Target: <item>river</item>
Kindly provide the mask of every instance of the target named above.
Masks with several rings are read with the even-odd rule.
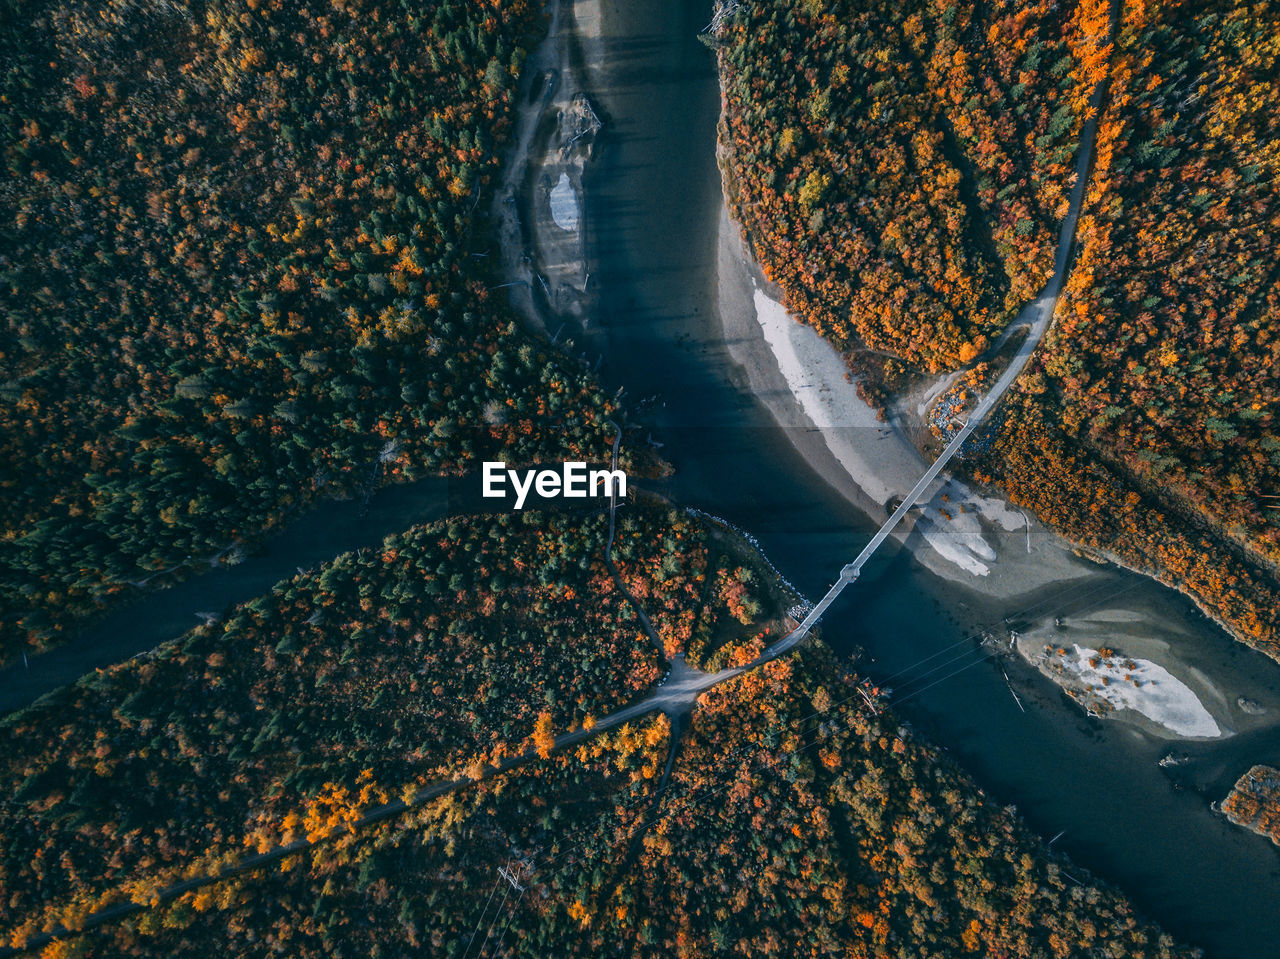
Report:
[[[898,689],[898,711],[956,757],[997,801],[1014,804],[1029,823],[1077,861],[1117,884],[1167,929],[1219,957],[1267,955],[1280,940],[1280,851],[1266,840],[1233,827],[1208,807],[1252,761],[1280,761],[1280,734],[1274,729],[1218,740],[1175,745],[1194,760],[1171,775],[1156,764],[1171,746],[1120,724],[1087,719],[1057,688],[1017,661],[994,664],[966,640],[979,624],[998,624],[1027,612],[1066,617],[1112,599],[1195,633],[1197,665],[1227,689],[1280,689],[1280,666],[1230,640],[1186,599],[1141,576],[1111,568],[1001,604],[928,573],[911,556],[890,542],[825,617],[823,637],[840,651],[866,650],[862,668]],[[705,0],[637,4],[605,1],[599,38],[583,37],[581,60],[607,120],[597,158],[584,174],[587,241],[595,298],[589,349],[606,357],[600,373],[610,387],[624,386],[633,400],[656,393],[660,400],[643,421],[677,471],[669,489],[676,499],[729,519],[754,535],[777,567],[811,599],[821,595],[878,525],[840,496],[811,470],[754,395],[728,354],[716,311],[716,235],[721,203],[714,148],[719,96],[713,58],[695,36],[710,17]],[[1000,673],[1007,668],[1027,710],[1022,712]]]
[[[84,629],[57,649],[0,668],[0,715],[26,705],[42,695],[95,670],[129,658],[179,636],[199,624],[198,612],[220,613],[229,606],[253,598],[302,569],[310,569],[345,551],[377,547],[386,536],[444,516],[450,500],[448,479],[432,478],[417,482],[380,489],[367,504],[357,499],[325,501],[309,509],[269,540],[267,546],[232,566],[223,566],[172,586],[140,594],[134,601]]]
[[[995,664],[969,638],[979,628],[1030,615],[1069,616],[1115,599],[1196,635],[1194,664],[1230,691],[1280,696],[1280,667],[1228,638],[1188,601],[1149,580],[1121,570],[1090,568],[1086,577],[1000,603],[931,574],[912,558],[910,538],[904,547],[890,541],[823,619],[823,638],[843,653],[863,652],[859,668],[896,689],[897,712],[951,752],[997,802],[1015,804],[1028,823],[1080,863],[1123,888],[1152,919],[1218,958],[1272,955],[1280,936],[1280,849],[1231,825],[1208,808],[1253,761],[1280,762],[1280,732],[1274,728],[1215,741],[1176,744],[1193,761],[1170,772],[1156,765],[1171,746],[1123,725],[1088,719],[1051,684],[1017,659]],[[729,355],[717,313],[716,238],[721,205],[714,147],[719,98],[712,55],[695,37],[710,15],[706,0],[605,1],[599,38],[585,38],[578,56],[607,122],[597,158],[585,171],[584,224],[595,300],[587,332],[577,339],[605,357],[600,373],[609,387],[625,386],[633,410],[639,398],[657,394],[628,440],[651,433],[678,472],[663,489],[679,501],[724,517],[752,533],[782,573],[811,598],[821,595],[885,517],[862,513],[814,472],[769,414]],[[367,509],[353,502],[323,504],[271,540],[269,549],[243,563],[146,596],[61,649],[0,672],[0,711],[9,710],[83,673],[153,647],[194,625],[193,611],[216,610],[261,593],[280,578],[444,513],[447,485],[431,481],[381,491]],[[1007,669],[1027,711],[1015,702],[1000,670]]]

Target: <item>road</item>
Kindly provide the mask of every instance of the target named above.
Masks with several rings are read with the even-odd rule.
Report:
[[[1107,88],[1107,78],[1096,85],[1089,102],[1089,118],[1083,127],[1069,207],[1060,231],[1052,276],[1039,296],[1024,308],[1004,332],[996,345],[997,349],[1021,328],[1027,328],[1027,335],[1005,369],[962,427],[899,505],[852,562],[843,567],[839,577],[795,631],[803,635],[816,625],[832,602],[860,575],[862,569],[908,513],[918,502],[976,429],[981,425],[1025,369],[1050,327],[1070,260],[1080,212],[1088,182],[1096,134],[1097,117]]]

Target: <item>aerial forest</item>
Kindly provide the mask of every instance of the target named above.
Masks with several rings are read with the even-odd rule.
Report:
[[[845,351],[857,346],[891,353],[929,371],[970,361],[1043,284],[1052,268],[1057,222],[1065,213],[1079,130],[1095,59],[1082,11],[1051,3],[973,5],[805,0],[766,0],[746,5],[717,38],[725,97],[722,136],[727,198],[766,274],[784,289],[790,308]]]
[[[1123,2],[1114,26],[1109,3],[878,4],[814,0],[764,0],[744,6],[716,35],[725,101],[721,138],[726,195],[752,249],[795,313],[842,349],[868,395],[883,405],[934,374],[989,359],[995,337],[1046,284],[1074,176],[1073,162],[1094,86],[1105,80],[1096,145],[1073,251],[1053,327],[971,461],[973,475],[995,483],[1069,538],[1179,585],[1243,639],[1280,657],[1280,437],[1276,421],[1280,332],[1276,238],[1280,233],[1280,12],[1267,4]]]
[[[446,517],[304,570],[167,643],[57,689],[0,722],[0,949],[50,959],[140,957],[796,956],[1194,959],[1122,894],[1051,848],[913,728],[820,637],[703,692],[685,713],[652,695],[675,665],[710,672],[747,665],[795,626],[806,604],[742,534],[697,512],[634,494],[622,507]],[[321,498],[367,498],[384,484],[469,474],[483,458],[524,465],[607,458],[620,411],[584,364],[517,323],[492,266],[494,188],[511,136],[522,67],[547,22],[536,0],[0,0],[0,152],[0,665],[59,645],[106,611],[199,571],[232,564]],[[1127,7],[1113,44],[1107,3],[751,0],[713,38],[724,83],[721,171],[735,218],[788,305],[884,385],[984,362],[1005,325],[1048,281],[1093,84],[1110,78],[1077,253],[1055,330],[969,468],[1080,541],[1157,569],[1201,597],[1240,633],[1280,656],[1277,522],[1258,492],[1277,490],[1275,425],[1276,25],[1261,9],[1208,6],[1190,33],[1160,1]],[[1239,785],[1234,812],[1274,831],[1274,776]]]
[[[460,471],[495,449],[515,463],[605,454],[607,403],[579,367],[519,330],[485,271],[488,236],[479,226],[511,121],[513,92],[526,46],[542,29],[537,5],[526,0],[410,2],[241,0],[161,3],[6,0],[0,52],[4,186],[0,196],[0,660],[49,646],[107,605],[200,569],[229,562],[317,497],[363,495],[379,483]]]
[[[91,933],[58,942],[48,956],[190,955],[215,947],[225,956],[360,956],[569,955],[663,957],[846,955],[903,959],[981,955],[1056,957],[1106,955],[1169,959],[1196,956],[1141,918],[1120,894],[1044,848],[1018,820],[886,711],[873,712],[856,692],[857,678],[817,643],[705,695],[688,732],[673,734],[665,719],[639,721],[432,803],[361,834],[201,888]],[[675,760],[665,784],[644,774],[668,755],[675,734]],[[508,885],[497,869],[512,869],[522,891]]]
[[[0,721],[0,778],[9,801],[0,805],[0,942],[59,927],[74,928],[89,914],[114,903],[149,900],[157,889],[305,837],[313,839],[430,784],[484,771],[529,751],[543,753],[554,734],[593,727],[597,719],[639,697],[662,675],[663,655],[606,567],[607,518],[531,514],[451,519],[387,538],[381,549],[346,555],[285,582],[216,623],[63,689]],[[729,616],[706,578],[707,563],[724,552],[704,523],[678,511],[623,510],[611,555],[622,584],[663,632],[708,616],[737,626],[716,631],[722,642],[749,641],[759,632]],[[749,573],[756,587],[738,597],[736,608],[773,609],[765,577]]]

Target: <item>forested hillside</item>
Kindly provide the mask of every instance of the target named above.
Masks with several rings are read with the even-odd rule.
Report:
[[[454,470],[495,446],[516,462],[603,451],[600,411],[608,407],[583,374],[520,333],[489,293],[475,227],[510,121],[512,92],[526,42],[541,28],[535,4],[522,0],[470,2],[219,0],[157,3],[5,0],[0,41],[0,134],[5,165],[0,208],[0,659],[51,643],[68,624],[137,586],[236,556],[234,546],[273,528],[286,513],[321,494],[359,492],[380,481]]]
[[[720,34],[721,70],[727,97],[723,138],[728,196],[767,273],[782,286],[791,308],[850,354],[851,365],[898,383],[904,370],[923,372],[965,364],[1044,283],[1072,179],[1069,165],[1087,98],[1098,78],[1110,76],[1073,263],[1051,332],[975,469],[1068,536],[1182,585],[1244,638],[1279,656],[1280,442],[1275,420],[1280,336],[1276,238],[1280,233],[1280,83],[1280,12],[1268,4],[1125,2],[1114,47],[1107,43],[1109,4],[1096,0],[1060,5],[914,3],[892,6],[776,0],[746,6]],[[878,360],[867,351],[888,350],[901,359]]]
[[[1181,582],[1236,630],[1272,656],[1280,657],[1280,598],[1273,565],[1280,559],[1280,482],[1280,441],[1275,412],[1280,390],[1280,312],[1276,248],[1280,227],[1280,132],[1275,113],[1280,99],[1280,12],[1266,5],[1204,4],[1195,18],[1176,4],[1156,3],[1129,8],[1117,41],[1112,96],[1101,120],[1097,161],[1081,225],[1079,257],[1036,372],[1027,378],[985,467],[1017,497],[1072,535]]]
[[[816,644],[707,695],[678,751],[670,785],[658,798],[644,770],[663,760],[668,739],[666,721],[623,730],[422,808],[421,812],[339,845],[185,895],[179,900],[57,947],[61,956],[178,955],[216,949],[227,956],[465,956],[627,956],[654,957],[875,955],[915,959],[964,955],[1186,957],[1194,955],[1136,916],[1124,898],[1045,850],[1006,810],[984,799],[972,782],[888,715],[871,715],[854,689],[855,679]],[[524,858],[524,893],[511,892],[496,870]]]
[[[1115,94],[1104,116],[1100,154],[1077,271],[1069,278],[1067,297],[1043,364],[1065,430],[1106,451],[1140,483],[1166,489],[1270,562],[1280,561],[1280,525],[1259,494],[1278,492],[1280,436],[1275,418],[1280,392],[1280,183],[1280,10],[1272,5],[1207,4],[1194,20],[1178,5],[1135,6],[1120,35],[1115,66]]]
[[[1105,14],[1105,5],[998,2],[975,8],[972,4],[837,0],[760,0],[746,5],[718,37],[725,102],[722,144],[729,201],[767,275],[783,286],[790,307],[845,351],[858,345],[892,352],[914,365],[935,369],[973,359],[994,332],[1039,290],[1052,267],[1057,221],[1065,214],[1078,132],[1098,62],[1092,19]]]
[[[148,899],[153,890],[237,857],[328,832],[380,803],[544,745],[554,733],[581,727],[636,698],[660,676],[662,659],[603,565],[607,518],[542,515],[455,519],[389,538],[380,552],[344,555],[318,571],[282,583],[228,619],[51,695],[0,724],[0,782],[9,801],[0,805],[0,942],[18,929],[41,930],[114,902]],[[644,608],[679,621],[693,622],[709,556],[708,532],[698,522],[673,511],[635,511],[620,517],[614,554],[631,590],[645,595]]]

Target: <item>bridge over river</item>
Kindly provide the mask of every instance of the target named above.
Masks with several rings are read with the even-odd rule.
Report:
[[[805,638],[847,586],[857,580],[863,568],[909,512],[923,498],[942,471],[984,421],[1026,367],[1049,328],[1067,268],[1092,157],[1098,109],[1105,94],[1105,80],[1095,88],[1090,101],[1090,117],[1083,130],[1069,210],[1061,229],[1052,277],[1040,295],[1017,316],[990,352],[998,351],[1016,332],[1026,329],[1026,335],[1003,373],[939,456],[856,557],[841,569],[838,579],[792,632],[766,649],[760,657],[744,665],[708,674],[688,668],[678,656],[667,680],[644,699],[601,718],[591,729],[577,729],[555,737],[554,748],[565,748],[658,710],[673,716],[691,709],[702,692],[785,654]],[[429,784],[406,796],[367,810],[324,840],[301,839],[230,862],[208,872],[167,885],[154,892],[155,901],[164,902],[202,886],[282,859],[320,843],[401,813],[417,805],[514,768],[537,758],[537,752],[531,751],[506,758],[475,778],[468,774]],[[124,901],[82,916],[77,929],[87,930],[124,917],[145,908],[140,902]],[[20,951],[36,950],[68,930],[57,928],[31,937]],[[0,956],[12,955],[20,949],[0,945]],[[615,466],[620,430],[613,446]],[[618,501],[611,500],[611,519]]]
[[[941,453],[853,561],[842,568],[838,578],[796,629],[793,645],[813,628],[844,589],[858,578],[865,565],[913,507],[919,503],[942,471],[961,449],[966,441],[984,421],[1024,370],[1049,329],[1069,263],[1077,224],[1087,183],[1096,135],[1096,119],[1108,85],[1105,79],[1097,84],[1090,99],[1088,119],[1083,129],[1068,212],[1062,224],[1057,246],[1053,275],[1040,295],[1024,308],[989,352],[995,352],[1016,332],[1026,328],[1027,335],[996,382]]]

